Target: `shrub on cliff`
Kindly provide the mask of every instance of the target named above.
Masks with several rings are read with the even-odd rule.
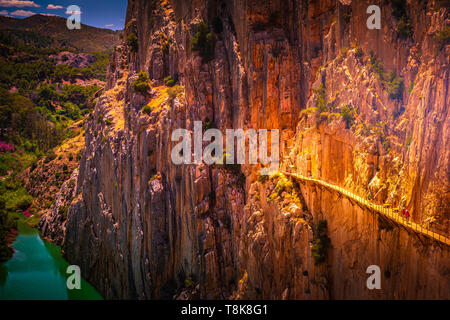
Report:
[[[138,50],[139,44],[137,36],[134,32],[127,37],[127,43],[130,48],[132,52],[137,52]]]
[[[388,76],[386,83],[386,85],[388,92],[390,100],[391,99],[401,100],[403,95],[404,87],[404,83],[402,78],[400,77],[396,77],[395,73],[391,71]]]
[[[133,90],[142,94],[146,94],[150,89],[149,81],[149,77],[147,73],[145,72],[141,72],[138,74],[138,78],[133,82]]]
[[[268,180],[269,180],[269,176],[267,175],[262,175],[259,173],[257,178],[258,182],[259,182],[263,184]]]
[[[356,111],[355,109],[350,107],[351,106],[344,106],[342,109],[340,114],[346,123],[346,129],[349,129],[353,123],[354,119],[355,121],[355,116],[354,116]]]
[[[197,32],[191,40],[191,51],[198,52],[205,62],[212,60],[214,57],[214,47],[215,45],[213,35],[209,31],[209,29],[205,22],[201,21],[197,26]]]
[[[412,27],[409,21],[406,17],[401,17],[397,24],[397,31],[398,35],[401,39],[405,39],[409,38],[412,34]]]
[[[152,110],[150,106],[148,105],[147,105],[143,107],[142,112],[143,113],[149,115],[151,114]]]
[[[170,101],[172,101],[177,97],[182,94],[183,90],[183,87],[178,85],[175,85],[167,90],[168,96]]]
[[[67,218],[68,208],[68,206],[60,206],[58,209],[58,214],[64,216],[62,217]]]
[[[441,50],[447,45],[450,44],[450,28],[449,26],[445,26],[443,30],[438,33],[434,38],[438,43],[438,49]]]
[[[203,124],[203,130],[205,131],[209,129],[213,129],[217,128],[217,126],[215,122],[210,120],[209,117],[206,117]]]
[[[193,280],[191,280],[193,279],[189,277],[187,278],[186,278],[184,282],[185,282],[185,288],[189,289],[193,289],[195,286],[195,284]]]
[[[403,95],[404,85],[403,78],[397,77],[395,73],[391,70],[387,75],[384,69],[383,64],[377,59],[371,50],[370,55],[369,62],[376,73],[384,88],[387,89],[390,100],[391,99],[401,100]]]
[[[171,87],[175,85],[175,80],[170,76],[168,76],[164,78],[164,80],[165,84],[169,87]]]
[[[327,234],[328,233],[327,224],[327,220],[322,220],[317,223],[314,236],[315,236],[312,247],[311,252],[316,264],[322,263],[326,260],[328,253],[328,249],[330,245],[330,239]]]
[[[329,111],[327,106],[328,104],[326,98],[326,92],[325,88],[323,84],[321,84],[317,89],[313,89],[313,91],[316,95],[316,105],[318,113],[326,112]]]
[[[370,55],[369,62],[372,68],[377,74],[380,80],[383,80],[384,68],[381,62],[376,58],[375,54],[371,49],[369,52]]]
[[[24,188],[20,188],[20,189],[10,194],[10,196],[4,198],[7,200],[6,209],[12,211],[25,211],[27,208],[31,206],[33,199],[27,192]]]
[[[406,11],[406,1],[404,0],[390,0],[390,2],[392,9],[392,14],[397,20],[397,26],[396,30],[397,30],[398,37],[402,39],[406,39],[412,35],[412,27]]]
[[[363,56],[363,51],[360,45],[357,45],[355,48],[355,55],[358,59],[359,58]]]

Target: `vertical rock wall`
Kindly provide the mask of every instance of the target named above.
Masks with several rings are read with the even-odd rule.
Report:
[[[296,186],[298,206],[290,207],[294,199],[285,192],[269,200],[278,181],[257,182],[257,167],[246,165],[235,168],[200,165],[174,165],[170,159],[172,129],[179,128],[193,129],[193,121],[209,121],[219,128],[276,128],[281,130],[281,153],[289,158],[282,168],[294,165],[296,171],[315,175],[378,201],[397,205],[404,195],[415,221],[423,222],[432,215],[438,223],[435,227],[448,230],[448,197],[438,201],[433,197],[449,187],[448,136],[448,54],[436,50],[433,34],[446,20],[448,9],[435,10],[435,2],[408,1],[406,9],[413,26],[413,35],[407,40],[398,39],[393,30],[396,24],[388,1],[382,2],[382,30],[366,30],[365,25],[367,1],[157,1],[129,0],[124,38],[135,32],[139,41],[138,52],[133,52],[124,40],[116,49],[109,68],[108,85],[87,125],[86,149],[80,164],[76,194],[69,208],[63,249],[69,261],[80,266],[84,275],[108,298],[289,298],[293,299],[362,298],[448,298],[448,248],[422,241],[395,226],[393,231],[383,231],[373,214],[357,208],[344,199],[322,191]],[[385,87],[370,66],[370,53],[382,62],[385,68],[403,75],[406,87],[414,80],[412,93],[403,92],[401,99],[390,99]],[[220,17],[224,31],[211,33],[215,43],[213,59],[206,61],[189,47],[200,21],[205,21],[211,31],[216,17]],[[326,263],[315,264],[311,252],[315,227],[320,219],[327,219],[331,248]],[[378,263],[395,281],[385,281],[381,292],[369,293],[364,283],[366,266]],[[134,91],[133,83],[140,71],[149,73],[152,89],[145,96]],[[303,111],[317,106],[320,84],[328,106],[335,108],[326,114],[311,114]],[[340,116],[343,106],[358,107],[356,126],[350,128]],[[183,93],[171,94],[163,81],[168,76],[177,79]],[[368,126],[372,128],[381,121],[378,135],[360,133]],[[147,115],[142,110],[148,103],[152,111]]]

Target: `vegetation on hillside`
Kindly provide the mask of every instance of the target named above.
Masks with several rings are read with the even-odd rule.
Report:
[[[401,39],[406,39],[412,36],[412,27],[408,16],[406,10],[406,0],[389,0],[392,8],[392,14],[397,20],[397,24],[396,28],[398,37]]]
[[[18,42],[26,43],[35,48],[54,48],[65,47],[74,52],[111,52],[114,45],[118,42],[119,38],[120,32],[83,25],[81,29],[77,30],[71,30],[66,27],[67,20],[61,17],[37,15],[22,19],[18,19],[0,16],[0,30],[13,33],[18,35]]]
[[[148,73],[144,72],[140,72],[139,74],[138,72],[138,77],[133,83],[133,90],[139,93],[144,94],[148,93],[148,92],[150,89],[149,81],[149,77]]]
[[[33,197],[28,193],[20,176],[25,169],[35,170],[39,159],[43,159],[43,163],[49,163],[58,157],[53,150],[64,141],[73,137],[79,133],[78,123],[92,110],[96,94],[101,90],[101,83],[105,80],[109,54],[102,52],[89,53],[91,64],[78,67],[65,63],[66,51],[73,55],[80,53],[70,42],[59,41],[45,34],[26,30],[17,30],[1,28],[0,22],[0,84],[0,262],[8,259],[12,252],[8,246],[11,239],[10,234],[15,227],[15,220],[22,219],[30,224],[36,224],[38,220]],[[56,180],[67,179],[71,173],[67,172],[53,172]]]
[[[16,222],[7,212],[5,207],[5,203],[0,197],[0,263],[7,261],[8,259],[12,257],[13,251],[9,245],[14,235],[13,231],[16,227]]]
[[[404,81],[402,77],[397,77],[393,71],[385,72],[383,65],[376,57],[372,50],[370,54],[369,62],[381,82],[383,87],[388,91],[389,98],[395,100],[402,100],[404,88]]]
[[[191,51],[198,52],[203,59],[204,62],[208,62],[214,58],[214,52],[215,42],[213,36],[205,22],[201,21],[197,26],[197,31],[191,40]]]

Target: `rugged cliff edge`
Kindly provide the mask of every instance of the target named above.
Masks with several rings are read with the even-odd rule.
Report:
[[[411,212],[413,221],[442,233],[449,231],[450,141],[449,92],[449,43],[443,35],[449,23],[449,8],[436,1],[380,1],[382,27],[379,31],[366,29],[367,1],[218,1],[159,1],[129,0],[123,43],[116,47],[109,67],[107,86],[86,126],[86,145],[74,183],[64,185],[52,210],[42,218],[40,225],[45,236],[57,235],[69,262],[80,266],[83,274],[106,298],[156,299],[161,298],[271,298],[275,299],[450,298],[450,264],[449,247],[410,231],[360,207],[342,195],[311,185],[294,183],[281,174],[266,178],[258,175],[258,166],[247,165],[237,166],[177,165],[171,162],[171,132],[178,127],[193,130],[193,122],[199,120],[223,130],[227,128],[280,129],[282,162],[280,170],[308,174],[338,185],[380,204],[405,205]],[[367,290],[366,267],[379,264],[383,272],[382,290]],[[151,86],[147,93],[138,93],[133,85],[140,71],[148,72]],[[58,217],[58,206],[68,206],[67,218]],[[193,43],[199,36],[203,46]]]

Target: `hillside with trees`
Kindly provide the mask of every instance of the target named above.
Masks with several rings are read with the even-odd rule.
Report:
[[[21,20],[0,16],[0,223],[0,259],[4,261],[13,254],[10,245],[13,239],[15,222],[20,219],[34,226],[38,220],[38,212],[43,206],[36,195],[32,196],[25,186],[23,173],[26,168],[28,174],[41,166],[50,164],[45,170],[49,176],[58,177],[52,181],[56,188],[69,178],[68,168],[74,169],[79,158],[81,145],[76,144],[76,151],[66,157],[61,150],[62,145],[72,145],[74,141],[82,141],[84,119],[93,109],[96,99],[103,89],[110,52],[118,37],[118,32],[85,26],[80,30],[68,30],[65,25],[65,19],[53,17],[34,16]],[[54,161],[59,166],[50,166]],[[54,152],[58,148],[59,156]]]

